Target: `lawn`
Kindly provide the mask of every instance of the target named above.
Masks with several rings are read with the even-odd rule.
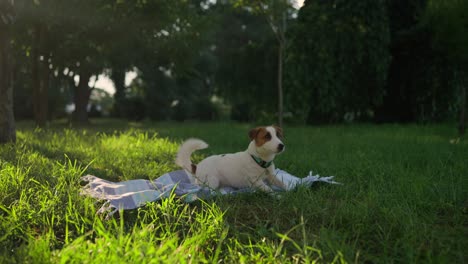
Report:
[[[113,181],[136,179],[154,179],[166,172],[177,169],[173,162],[179,144],[187,137],[198,137],[210,143],[210,148],[197,153],[196,160],[211,154],[241,151],[247,147],[249,125],[228,123],[131,123],[113,120],[93,120],[91,126],[72,128],[58,121],[46,129],[36,129],[28,122],[18,123],[18,141],[16,145],[0,146],[0,263],[149,263],[170,262],[285,263],[289,262],[350,263],[462,263],[468,262],[468,145],[466,137],[456,141],[454,125],[392,125],[288,126],[284,127],[286,150],[275,162],[278,167],[300,177],[306,176],[310,170],[323,176],[333,175],[342,185],[322,184],[285,193],[278,199],[262,193],[223,196],[187,204],[175,197],[149,204],[136,210],[122,211],[109,220],[96,213],[102,203],[80,194],[81,176],[91,174]]]

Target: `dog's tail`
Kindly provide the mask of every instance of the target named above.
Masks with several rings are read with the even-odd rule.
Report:
[[[180,146],[175,162],[177,165],[190,172],[195,175],[196,169],[196,165],[191,162],[190,158],[193,152],[197,150],[204,149],[208,147],[208,144],[203,141],[199,139],[189,139],[186,141]]]

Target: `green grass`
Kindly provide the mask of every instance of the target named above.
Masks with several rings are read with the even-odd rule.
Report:
[[[152,203],[136,210],[121,212],[113,219],[107,220],[96,212],[101,203],[80,195],[80,175],[91,174],[113,181],[136,179],[153,179],[166,172],[177,169],[173,162],[178,146],[186,137],[198,137],[207,141],[211,148],[198,152],[195,159],[212,154],[244,150],[248,143],[247,132],[251,126],[244,124],[212,123],[133,123],[113,120],[94,120],[91,126],[71,129],[61,122],[53,123],[47,130],[34,129],[30,123],[18,123],[18,144],[0,146],[0,263],[184,263],[188,262],[267,263],[307,262],[330,263],[460,263],[467,262],[468,234],[468,145],[465,137],[454,143],[455,128],[447,125],[418,126],[414,125],[368,125],[305,127],[285,127],[287,150],[274,161],[278,167],[298,176],[306,176],[310,170],[323,176],[333,175],[345,185],[320,185],[287,192],[279,200],[261,193],[219,197],[186,205],[176,197]]]

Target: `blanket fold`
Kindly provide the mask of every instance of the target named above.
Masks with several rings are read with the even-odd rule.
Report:
[[[200,199],[208,198],[217,195],[234,194],[244,192],[252,192],[256,190],[249,188],[241,189],[237,189],[229,187],[224,187],[217,190],[212,190],[206,187],[196,185],[192,175],[183,170],[177,170],[163,175],[154,180],[145,180],[139,179],[120,182],[113,182],[102,179],[92,175],[87,175],[80,178],[87,183],[82,189],[82,194],[101,200],[105,201],[97,213],[108,213],[107,217],[112,216],[116,211],[121,210],[135,209],[144,205],[148,202],[154,201],[169,197],[173,193],[177,196],[183,198],[185,202],[191,202]],[[333,176],[327,177],[321,177],[310,172],[308,176],[304,178],[299,178],[277,168],[275,172],[276,177],[284,183],[287,187],[286,191],[294,189],[300,185],[309,186],[316,182],[323,182],[333,184],[340,184],[337,182],[333,181]],[[284,191],[275,186],[272,186],[273,190],[278,191]]]

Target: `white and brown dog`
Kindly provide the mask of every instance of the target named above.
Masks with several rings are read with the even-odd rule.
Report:
[[[177,155],[176,164],[188,171],[193,175],[197,184],[207,186],[213,189],[227,186],[237,188],[243,188],[248,187],[257,188],[266,192],[271,192],[272,190],[265,182],[265,180],[272,184],[280,187],[286,190],[285,184],[274,176],[275,167],[273,161],[276,155],[284,151],[285,147],[282,141],[283,134],[281,128],[274,126],[258,127],[249,131],[249,136],[251,141],[246,151],[230,154],[214,155],[206,158],[197,165],[193,164],[190,159],[192,153],[197,150],[209,147],[204,141],[197,139],[189,139],[182,144]]]

